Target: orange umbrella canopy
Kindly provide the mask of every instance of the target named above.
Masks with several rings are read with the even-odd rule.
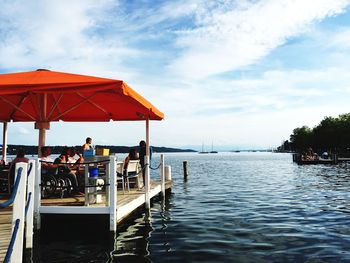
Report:
[[[165,115],[143,97],[121,80],[117,80],[45,70],[37,70],[35,71],[5,74],[0,74],[0,121],[46,122],[57,121],[61,120],[74,122],[107,121],[130,120],[130,121],[150,119],[151,120],[162,120]]]

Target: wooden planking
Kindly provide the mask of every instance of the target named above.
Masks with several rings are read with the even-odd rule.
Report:
[[[41,205],[44,206],[83,206],[84,204],[85,197],[83,196],[75,196],[77,197],[58,198],[54,198],[42,199],[41,201]],[[135,199],[136,199],[140,196],[144,195],[144,190],[140,191],[134,188],[130,188],[130,192],[126,190],[125,189],[125,193],[120,189],[118,189],[117,194],[117,203],[118,207],[126,204],[131,202]],[[153,189],[159,186],[160,186],[160,182],[151,181],[151,189]],[[104,205],[103,203],[101,204],[94,204],[90,205],[91,207]],[[167,183],[166,188],[171,188],[172,183]]]
[[[7,208],[5,209],[1,209],[0,212],[0,262],[3,262],[6,255],[7,249],[11,238],[12,224],[12,208]]]
[[[105,207],[105,196],[103,196],[103,202],[99,204],[92,204],[88,207],[85,207],[84,204],[85,196],[77,196],[79,197],[59,198],[42,199],[41,205],[47,207],[51,205],[52,209],[42,209],[43,213],[55,213],[74,214],[87,213],[86,209],[92,208],[90,213],[94,213],[93,208],[101,207]],[[134,188],[129,191],[126,190],[124,193],[121,189],[117,191],[117,222],[120,222],[139,207],[145,204],[145,194],[144,190],[138,190]],[[151,198],[157,195],[161,192],[161,186],[160,182],[151,181],[150,187],[151,185],[150,194]],[[172,187],[172,181],[166,182],[166,189],[167,189]],[[81,209],[71,209],[72,206],[79,206],[85,209],[83,212]],[[67,206],[67,209],[60,211],[59,206]]]

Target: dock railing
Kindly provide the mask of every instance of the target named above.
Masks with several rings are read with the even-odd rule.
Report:
[[[117,165],[116,156],[106,156],[103,160],[98,158],[93,162],[85,162],[85,199],[83,205],[66,205],[62,206],[53,204],[54,205],[41,205],[41,166],[38,161],[36,167],[35,200],[34,205],[35,223],[36,229],[40,230],[40,218],[41,214],[95,214],[108,215],[110,223],[110,232],[116,232],[117,228],[117,222],[131,211],[123,205],[123,208],[118,208],[117,191]],[[154,196],[155,192],[158,191],[165,197],[166,181],[166,170],[164,158],[164,155],[161,155],[161,162],[156,169],[160,169],[161,180],[161,185],[158,184],[159,190],[151,189],[150,178],[150,170],[149,159],[146,159],[144,170],[146,182],[145,183],[145,190],[137,192],[137,196],[144,198],[144,203],[140,203],[139,205],[145,204],[148,210],[150,206],[150,198]],[[90,164],[101,162],[105,163],[105,176],[90,178],[89,169]],[[105,189],[105,199],[96,197],[104,192],[97,189]],[[131,209],[136,209],[135,205],[138,205],[138,201],[132,201]],[[94,202],[90,203],[90,196],[95,196],[96,204]],[[104,200],[104,204],[97,204],[97,200]],[[103,177],[104,183],[99,184]]]
[[[31,196],[33,195],[34,187],[34,172],[33,165],[35,168],[35,164],[32,160],[29,164],[25,163],[17,163],[15,167],[15,181],[10,198],[5,202],[0,204],[0,208],[6,208],[13,204],[12,221],[12,230],[9,244],[4,261],[5,262],[10,262],[14,263],[18,262],[22,262],[23,254],[24,225],[26,222],[26,248],[32,249],[33,221],[33,202],[31,202]]]

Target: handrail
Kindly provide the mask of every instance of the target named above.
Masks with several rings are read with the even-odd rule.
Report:
[[[21,166],[18,170],[16,180],[14,185],[13,190],[9,199],[6,201],[2,203],[0,203],[0,208],[5,208],[9,206],[14,202],[17,192],[21,177],[23,168],[22,170]]]
[[[106,163],[110,162],[110,160],[108,159],[104,159],[106,160],[101,160],[92,162],[88,162],[76,163],[61,163],[59,164],[72,165],[80,165],[91,164]],[[47,161],[39,160],[39,162],[43,163],[54,164],[56,163],[49,161]]]
[[[17,236],[17,234],[19,227],[20,219],[16,219],[14,227],[11,238],[6,255],[4,261],[4,263],[8,263],[10,261],[13,249],[14,244]]]
[[[27,178],[30,174],[33,166],[33,163],[31,163],[30,162],[29,167],[27,174]]]
[[[26,216],[28,211],[31,199],[32,192],[29,192],[26,206],[25,207],[25,216]]]

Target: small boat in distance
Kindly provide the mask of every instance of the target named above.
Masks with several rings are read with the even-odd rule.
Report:
[[[200,154],[207,154],[210,152],[204,151],[204,145],[202,142],[202,151],[198,152]]]
[[[211,153],[218,153],[218,152],[213,150],[213,142],[212,144],[212,148],[210,152]]]

